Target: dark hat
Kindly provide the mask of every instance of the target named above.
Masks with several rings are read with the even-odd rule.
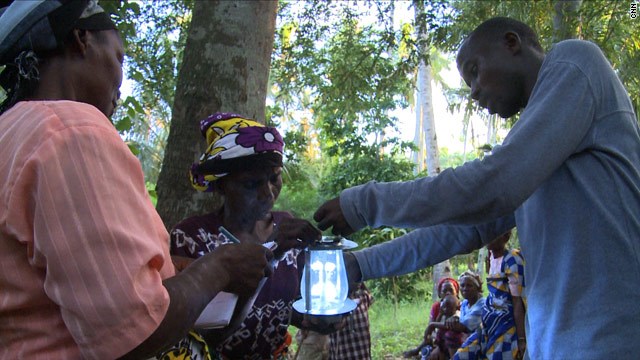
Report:
[[[48,51],[61,47],[67,35],[75,28],[90,30],[99,30],[116,29],[115,25],[101,7],[97,4],[97,0],[32,0],[28,1],[14,1],[11,5],[0,10],[0,65],[11,63],[22,51],[31,50],[35,52]]]

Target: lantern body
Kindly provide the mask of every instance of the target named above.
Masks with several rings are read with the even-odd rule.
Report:
[[[293,306],[295,310],[301,313],[315,315],[335,315],[347,313],[355,309],[357,305],[354,301],[348,298],[349,286],[343,254],[343,249],[350,249],[356,247],[356,243],[340,237],[333,237],[323,236],[322,240],[305,249],[305,265],[300,286],[302,299],[294,302]]]
[[[348,295],[348,281],[344,264],[343,253],[342,249],[335,249],[331,250],[307,250],[306,255],[310,261],[305,261],[304,275],[301,281],[301,287],[302,301],[305,305],[306,312],[319,315],[326,315],[339,314],[344,305]],[[307,284],[307,277],[309,281],[309,290]]]

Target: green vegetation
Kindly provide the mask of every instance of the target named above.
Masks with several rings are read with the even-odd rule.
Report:
[[[397,308],[391,301],[384,299],[376,299],[369,312],[372,343],[372,359],[389,359],[402,358],[402,352],[414,347],[419,343],[429,319],[429,313],[432,303],[426,300],[415,300],[411,302],[401,304]]]

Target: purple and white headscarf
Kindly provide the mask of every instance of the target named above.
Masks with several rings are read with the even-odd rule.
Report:
[[[216,113],[201,121],[200,126],[201,133],[207,141],[208,148],[201,156],[198,162],[194,163],[191,167],[190,175],[192,186],[199,191],[212,191],[214,181],[226,175],[230,172],[247,170],[262,166],[282,166],[282,155],[284,144],[283,140],[277,129],[265,126],[255,121],[234,113]]]

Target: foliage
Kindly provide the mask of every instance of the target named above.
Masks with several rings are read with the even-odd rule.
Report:
[[[267,122],[281,129],[286,141],[284,184],[277,206],[309,220],[319,204],[346,188],[371,180],[386,181],[411,179],[412,164],[401,155],[412,146],[395,137],[397,119],[389,115],[391,110],[410,107],[413,103],[415,69],[421,57],[432,64],[437,76],[438,62],[437,51],[454,52],[468,33],[481,22],[493,16],[510,16],[530,24],[540,36],[544,48],[548,49],[560,36],[554,25],[557,1],[484,1],[440,0],[418,1],[327,1],[323,0],[281,1],[272,58]],[[124,99],[114,119],[117,127],[141,161],[148,181],[155,182],[166,141],[172,102],[193,1],[169,0],[161,2],[124,1],[103,2],[109,11],[119,14],[119,27],[124,37],[127,50],[127,76],[134,83],[131,96]],[[611,61],[632,97],[637,112],[640,108],[640,72],[637,68],[640,40],[627,34],[638,34],[640,23],[628,18],[626,3],[595,0],[586,2],[562,19],[576,36],[596,42]],[[382,280],[371,285],[375,291],[397,303],[426,296],[430,290],[425,281],[425,271],[416,275]],[[450,89],[448,96],[452,109],[462,109],[467,122],[471,113],[484,114],[470,98],[468,88]],[[366,229],[353,237],[363,246],[368,246],[399,236],[405,229]],[[454,166],[483,155],[476,149],[468,154],[449,153],[448,149],[440,149],[442,168]],[[393,14],[400,6],[418,8],[417,16],[398,25],[393,23]],[[454,269],[463,268],[475,254],[452,259]],[[419,29],[426,29],[427,37],[415,37]],[[396,295],[394,288],[403,288],[402,295]],[[509,128],[515,119],[504,125]],[[488,123],[493,119],[482,117]]]
[[[289,162],[286,163],[283,170],[283,186],[280,195],[274,208],[283,211],[287,211],[300,218],[311,219],[316,209],[322,204],[322,200],[319,196],[316,184],[318,180],[315,174],[319,173],[315,170],[319,165],[318,160],[303,160],[303,163]]]
[[[640,61],[640,40],[636,37],[627,35],[640,33],[640,22],[629,17],[627,3],[604,0],[577,1],[581,5],[572,13],[563,15],[564,24],[572,29],[567,34],[596,43],[603,51],[614,67],[631,96],[636,113],[640,110],[640,69],[637,65]],[[451,0],[451,11],[446,13],[441,26],[436,29],[433,39],[434,45],[446,51],[456,51],[464,37],[483,21],[495,16],[505,16],[517,19],[531,26],[538,35],[543,48],[549,50],[553,43],[563,40],[554,26],[554,21],[558,15],[555,5],[560,1],[477,1]]]
[[[278,115],[280,123],[294,122],[303,110],[311,111],[312,125],[315,129],[324,155],[332,156],[369,154],[371,148],[408,147],[395,138],[385,138],[385,130],[394,128],[397,120],[387,115],[388,110],[407,106],[406,96],[412,85],[407,75],[411,67],[405,60],[397,56],[398,45],[403,36],[393,32],[388,18],[378,18],[383,25],[382,29],[367,25],[358,20],[357,8],[341,2],[311,2],[294,7],[288,2],[281,9],[280,27],[277,36],[272,66],[273,98],[278,107],[273,113]],[[381,9],[382,4],[376,3],[379,17],[387,8]],[[384,3],[388,7],[394,3]]]
[[[130,21],[119,23],[118,27],[123,34],[127,51],[126,74],[132,85],[132,94],[124,99],[113,117],[116,127],[140,160],[147,180],[156,183],[167,140],[173,100],[178,72],[186,39],[186,31],[190,23],[192,2],[181,0],[168,0],[160,2],[134,2],[124,1],[118,12],[133,13],[137,16],[129,16]]]
[[[292,142],[295,153],[287,153],[287,157],[297,163],[306,158],[306,165],[317,151],[309,150],[309,146],[318,146],[322,158],[313,179],[302,183],[316,185],[317,193],[306,187],[303,191],[305,203],[336,196],[341,190],[373,180],[388,181],[408,179],[412,177],[413,163],[400,155],[412,145],[387,134],[397,132],[397,119],[388,114],[391,110],[407,107],[413,90],[412,75],[418,58],[410,52],[412,43],[406,27],[395,32],[387,12],[392,11],[393,3],[367,3],[380,20],[374,24],[365,24],[366,11],[342,2],[307,2],[302,6],[285,3],[281,10],[281,25],[278,30],[272,66],[272,94],[274,105],[270,107],[271,121],[289,125],[294,131],[287,132],[285,139],[288,148]],[[420,272],[411,275],[375,281],[372,286],[382,295],[390,296],[397,302],[417,294],[409,288],[417,288],[423,282],[415,280],[425,275]],[[354,234],[353,239],[364,247],[392,239],[402,234],[405,229],[368,229]],[[292,199],[286,184],[282,196]]]
[[[155,183],[147,182],[146,183],[146,188],[150,198],[150,199],[155,207],[157,203],[157,194],[155,188]]]

